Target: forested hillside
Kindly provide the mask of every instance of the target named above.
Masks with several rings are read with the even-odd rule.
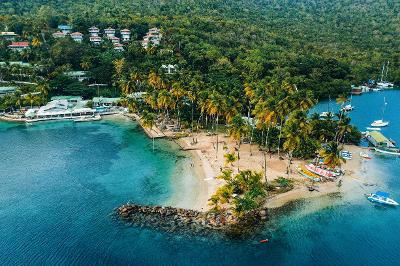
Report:
[[[202,1],[178,0],[165,1],[135,0],[73,0],[3,0],[0,4],[0,30],[10,29],[29,41],[39,37],[41,43],[28,54],[19,55],[7,51],[5,42],[1,43],[0,61],[21,59],[47,66],[46,75],[57,78],[57,70],[64,67],[74,70],[88,69],[96,82],[112,84],[115,76],[113,61],[124,57],[126,61],[125,70],[137,72],[145,77],[151,70],[159,71],[161,64],[178,64],[182,82],[189,84],[194,80],[199,81],[208,89],[215,89],[225,94],[242,95],[244,83],[252,83],[256,87],[271,81],[286,81],[297,85],[298,89],[311,89],[318,98],[350,90],[350,85],[378,78],[383,63],[390,60],[389,80],[400,84],[400,2],[395,0],[296,0],[228,0],[224,1],[206,0]],[[51,35],[60,23],[70,23],[76,30],[86,34],[88,28],[94,25],[103,29],[109,26],[132,29],[134,40],[121,55],[111,52],[105,46],[94,48],[87,43],[77,44],[69,40],[52,40]],[[152,25],[161,28],[165,37],[161,46],[154,50],[144,52],[139,42]]]

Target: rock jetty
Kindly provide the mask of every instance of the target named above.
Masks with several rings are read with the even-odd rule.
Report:
[[[220,214],[213,212],[201,212],[194,210],[179,208],[159,206],[145,206],[134,204],[125,204],[116,209],[116,213],[118,218],[126,222],[139,227],[145,227],[158,229],[169,232],[175,232],[177,231],[190,233],[198,235],[206,234],[215,231],[236,234],[242,234],[256,228],[267,220],[267,210],[263,209],[247,215],[238,221],[231,213]]]

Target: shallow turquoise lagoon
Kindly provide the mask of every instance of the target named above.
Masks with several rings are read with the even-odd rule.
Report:
[[[318,199],[298,201],[274,212],[264,231],[245,239],[232,239],[225,237],[189,237],[129,226],[114,221],[110,216],[114,208],[128,201],[147,204],[171,203],[172,195],[182,195],[176,198],[186,202],[173,202],[184,205],[196,196],[196,179],[186,166],[190,164],[190,159],[169,142],[156,141],[156,152],[152,152],[151,142],[134,123],[122,120],[75,124],[69,122],[47,123],[30,126],[0,122],[0,264],[9,265],[241,265],[399,265],[400,241],[400,209],[373,206],[362,195],[378,189],[386,190],[400,201],[400,166],[398,158],[373,155],[373,159],[363,165],[360,175],[371,177],[376,185],[368,188],[361,183],[352,194],[336,194]],[[390,120],[390,125],[383,133],[400,142],[400,91],[387,91],[366,94],[352,99],[356,109],[351,114],[353,120],[362,130],[374,120],[379,119],[384,96],[388,103],[385,119]],[[327,103],[317,105],[316,111],[326,111]],[[262,245],[257,240],[269,237],[270,243]]]

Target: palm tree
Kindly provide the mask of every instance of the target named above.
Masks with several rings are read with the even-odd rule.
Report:
[[[234,163],[237,159],[237,158],[233,152],[231,153],[227,153],[224,155],[225,159],[225,165],[231,164],[229,165],[233,166],[233,161]]]
[[[35,100],[34,94],[33,96],[30,92],[29,94],[25,96],[25,101],[30,104],[31,109],[33,108],[33,104]]]
[[[168,110],[173,104],[173,101],[170,92],[165,89],[163,89],[159,91],[157,99],[157,105],[159,109],[165,109],[166,113],[166,117],[168,120],[169,115]]]
[[[178,128],[179,127],[180,129],[180,102],[181,98],[185,95],[185,91],[182,87],[180,83],[176,82],[172,85],[171,94],[174,98],[175,96],[175,105],[177,109]]]
[[[238,151],[237,155],[238,165],[238,173],[240,170],[239,166],[240,154],[240,148],[242,137],[247,134],[248,130],[248,127],[246,123],[241,116],[241,115],[238,114],[233,118],[231,123],[228,128],[228,133],[230,137],[237,141],[238,145]]]
[[[226,109],[226,104],[222,96],[218,93],[214,91],[209,97],[207,101],[207,108],[208,114],[215,117],[215,126],[214,131],[216,134],[216,159],[218,156],[218,149],[219,145],[218,134],[217,130],[218,124],[219,116],[223,114]]]
[[[142,126],[150,130],[150,132],[153,128],[155,123],[155,114],[145,111],[142,114],[141,120]],[[154,152],[154,136],[152,133],[152,146]]]
[[[351,133],[352,131],[352,126],[350,125],[350,121],[351,119],[345,115],[343,115],[342,119],[338,121],[337,132],[336,141],[339,142],[343,141],[347,133]]]
[[[285,124],[284,131],[285,141],[283,145],[284,150],[288,151],[288,162],[287,173],[289,178],[290,172],[290,167],[294,151],[298,148],[301,142],[301,139],[304,139],[311,131],[311,127],[308,120],[305,112],[301,111],[296,111],[291,114],[289,118]]]
[[[340,153],[341,153],[342,149],[337,142],[332,141],[328,143],[327,143],[325,147],[321,150],[319,154],[324,160],[324,164],[332,168],[339,166],[339,167],[344,163],[346,162],[344,158],[342,157]]]

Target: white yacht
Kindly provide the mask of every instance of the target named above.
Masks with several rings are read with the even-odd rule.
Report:
[[[373,121],[371,124],[372,127],[385,127],[389,125],[389,121],[384,121],[384,119],[383,119],[387,103],[385,97],[384,100],[384,105],[382,111],[382,119]]]

